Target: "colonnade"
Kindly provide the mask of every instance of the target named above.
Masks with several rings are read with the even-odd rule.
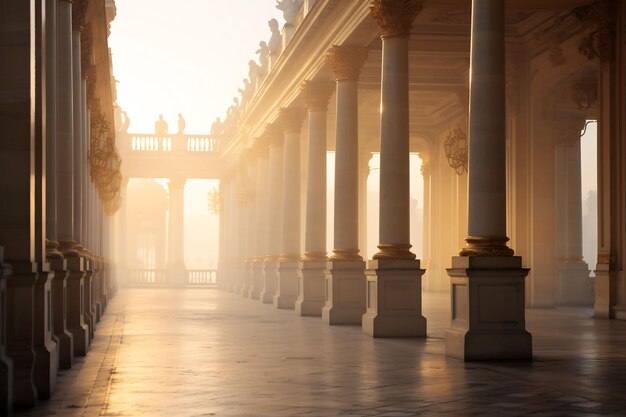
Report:
[[[422,9],[421,1],[404,0],[395,2],[373,1],[370,13],[379,26],[382,41],[381,90],[379,251],[366,263],[359,252],[366,248],[359,247],[359,184],[358,79],[369,50],[348,45],[334,46],[327,52],[326,62],[335,78],[336,131],[334,223],[334,248],[329,257],[326,251],[326,139],[327,105],[333,91],[322,77],[306,79],[291,105],[281,108],[273,120],[268,120],[264,133],[250,141],[254,144],[243,152],[238,164],[222,182],[223,243],[218,282],[221,287],[284,309],[293,309],[302,316],[319,316],[330,324],[354,324],[362,326],[363,332],[374,337],[426,337],[426,319],[422,316],[421,279],[424,271],[410,249],[409,140],[409,36],[412,22]],[[451,267],[453,318],[447,342],[448,354],[463,359],[496,358],[531,358],[531,339],[524,326],[524,281],[527,271],[507,244],[506,230],[504,4],[497,0],[474,0],[473,7],[470,115],[469,235],[461,256],[453,258]],[[305,114],[299,103],[305,103],[308,116],[308,170],[305,181],[301,180],[299,140]],[[487,325],[481,319],[493,314],[506,316],[507,324],[493,317]],[[305,248],[300,247],[300,228],[303,223]],[[262,292],[248,291],[263,282]],[[301,195],[300,183],[306,183],[306,193]],[[305,216],[301,214],[301,198],[304,202]],[[263,168],[269,159],[269,171]]]
[[[93,159],[91,119],[106,111],[106,97],[97,96],[96,76],[91,65],[91,31],[85,32],[88,1],[47,0],[34,2],[11,2],[0,19],[0,61],[12,63],[3,74],[0,103],[3,129],[6,134],[0,144],[0,189],[3,199],[0,227],[0,277],[1,285],[0,410],[4,412],[15,406],[31,406],[41,399],[48,399],[56,388],[58,371],[72,368],[75,357],[87,355],[94,331],[115,289],[109,259],[111,246],[110,219],[104,212],[108,209],[93,181],[94,172],[89,163]],[[88,82],[93,84],[92,93],[88,94]]]

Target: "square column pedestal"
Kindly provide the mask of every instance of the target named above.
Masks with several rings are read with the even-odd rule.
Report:
[[[420,260],[370,260],[368,264],[368,268],[365,272],[367,280],[367,312],[363,315],[362,328],[364,333],[373,337],[426,337],[426,320],[422,314],[422,297],[421,282],[425,270],[420,269]]]
[[[589,306],[593,304],[593,293],[592,282],[590,276],[590,271],[586,262],[582,261],[575,262],[566,262],[560,266],[560,295],[559,304],[569,306]]]
[[[325,274],[326,279],[325,304],[322,310],[322,319],[331,325],[361,325],[363,315],[366,310],[366,283],[364,270],[365,266],[365,261],[329,261],[327,264]]]
[[[59,358],[59,365],[60,369],[70,369],[73,362],[73,336],[67,329],[67,284],[66,280],[68,275],[67,268],[67,264],[65,259],[50,259],[51,270],[55,273],[52,280],[52,311],[54,335],[57,343]]]
[[[67,258],[67,265],[69,273],[67,277],[67,297],[66,299],[67,329],[72,335],[73,342],[74,356],[85,356],[89,346],[89,330],[84,321],[84,279],[85,271],[84,258],[80,257],[74,257],[72,258]]]
[[[298,268],[299,262],[278,262],[278,275],[277,290],[273,300],[274,306],[278,309],[295,309],[295,305],[298,295]]]
[[[446,333],[446,355],[467,361],[478,360],[493,360],[532,359],[532,335],[525,330],[525,289],[524,280],[529,270],[522,267],[521,257],[483,257],[452,257],[452,268],[447,270],[451,280],[451,327]]]
[[[275,261],[266,260],[263,264],[263,288],[260,294],[260,301],[265,304],[273,304],[277,286],[278,278],[278,269],[279,263]]]
[[[301,316],[321,316],[323,308],[325,304],[325,289],[326,279],[325,275],[327,260],[314,262],[313,261],[299,262],[299,274],[298,297],[295,304],[296,313]]]
[[[254,300],[260,300],[260,294],[263,288],[263,261],[256,260],[250,263],[251,273],[251,286],[248,292],[248,297]]]

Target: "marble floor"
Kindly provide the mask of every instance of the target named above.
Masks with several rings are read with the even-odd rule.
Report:
[[[330,327],[319,319],[298,317],[291,311],[278,311],[270,306],[215,289],[125,289],[114,298],[99,326],[92,350],[71,369],[60,376],[58,390],[52,399],[31,410],[18,412],[16,416],[166,416],[170,417],[217,416],[221,417],[344,416],[406,417],[423,415],[560,416],[626,415],[626,322],[590,319],[591,309],[529,310],[527,314],[528,328],[533,333],[535,359],[531,362],[466,363],[445,357],[443,336],[449,320],[448,297],[440,294],[424,294],[424,311],[429,321],[429,337],[425,339],[372,339],[362,334],[359,327]]]

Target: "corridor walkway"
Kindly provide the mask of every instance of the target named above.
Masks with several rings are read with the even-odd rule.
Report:
[[[445,357],[443,335],[448,323],[447,296],[426,294],[424,310],[429,322],[429,338],[425,340],[374,340],[362,334],[358,327],[330,327],[317,318],[299,318],[291,311],[277,311],[272,307],[218,290],[197,290],[126,289],[120,292],[109,306],[88,356],[60,378],[60,387],[51,401],[17,416],[144,416],[148,417],[235,416],[268,417],[297,416],[369,416],[406,417],[416,415],[520,415],[547,416],[626,415],[626,322],[591,320],[589,310],[550,311],[532,310],[528,312],[528,327],[534,336],[535,361],[531,363],[465,363]]]

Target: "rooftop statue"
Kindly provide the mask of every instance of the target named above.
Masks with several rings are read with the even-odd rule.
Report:
[[[215,138],[221,136],[223,131],[223,126],[220,117],[217,117],[216,119],[211,126],[211,136]]]
[[[130,125],[131,120],[126,111],[122,111],[121,114],[123,117],[123,123],[121,127],[121,132],[126,133],[127,133]]]
[[[268,70],[269,60],[269,56],[271,51],[266,42],[262,40],[259,44],[259,48],[256,52],[259,56],[260,69],[262,74],[266,74]]]
[[[248,64],[249,66],[248,78],[249,78],[252,89],[256,89],[258,79],[260,74],[261,68],[254,60],[250,60]]]
[[[251,87],[251,84],[247,78],[242,80],[244,84],[243,88],[238,89],[242,97],[241,105],[244,107],[249,102],[252,97],[253,91]]]
[[[184,132],[186,125],[185,119],[183,117],[181,113],[179,113],[178,116],[178,134],[180,135],[184,134]]]
[[[271,36],[268,45],[271,54],[280,54],[282,46],[282,36],[279,29],[279,22],[275,19],[271,19],[268,23],[271,32]]]
[[[296,23],[296,19],[302,4],[302,0],[277,0],[276,8],[283,12],[283,16],[285,20],[287,25],[292,25]]]
[[[168,133],[168,126],[167,122],[163,119],[163,115],[161,114],[160,114],[158,119],[155,123],[155,134],[161,136],[166,136]]]

